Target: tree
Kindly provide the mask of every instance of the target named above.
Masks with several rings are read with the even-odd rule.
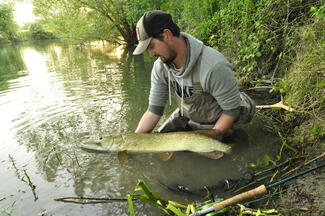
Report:
[[[45,32],[43,26],[38,22],[34,22],[36,23],[31,23],[29,27],[29,34],[32,39],[40,40],[49,39],[53,39],[56,37],[50,32]]]
[[[33,3],[35,7],[34,12],[39,16],[43,18],[43,24],[46,24],[56,32],[59,38],[68,38],[80,40],[93,39],[99,39],[111,41],[124,41],[126,44],[131,45],[137,43],[135,31],[136,22],[145,11],[155,9],[159,9],[164,0],[146,0],[142,1],[138,0],[34,0]]]
[[[0,6],[0,42],[5,42],[16,39],[16,32],[18,27],[14,21],[13,17],[13,4],[11,3],[1,3]]]

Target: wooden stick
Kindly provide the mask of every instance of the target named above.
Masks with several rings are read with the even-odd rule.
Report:
[[[263,185],[260,186],[251,190],[237,195],[231,198],[225,200],[221,202],[214,204],[213,207],[215,211],[218,211],[228,206],[234,205],[235,204],[240,203],[245,200],[250,199],[257,196],[263,195],[267,193],[267,190],[265,186]]]
[[[54,198],[55,201],[62,201],[64,202],[70,200],[88,200],[105,201],[127,201],[127,199],[125,198],[103,198],[87,197],[63,197],[61,198]]]
[[[256,87],[250,88],[247,90],[260,91],[258,90],[270,89],[273,87],[271,86],[260,86]]]
[[[250,199],[257,196],[263,195],[267,193],[267,189],[266,189],[265,185],[260,185],[260,186],[249,191],[242,193],[230,198],[223,201],[215,204],[211,207],[195,212],[189,216],[200,216],[211,212],[216,211],[216,212],[229,206],[239,203],[246,200],[246,199]]]
[[[283,96],[281,96],[281,101],[277,103],[270,105],[257,105],[256,108],[262,108],[260,109],[267,108],[281,108],[291,112],[295,110],[294,109],[288,106],[284,105],[283,100]]]

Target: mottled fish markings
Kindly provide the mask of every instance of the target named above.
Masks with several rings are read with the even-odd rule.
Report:
[[[113,135],[105,136],[100,140],[94,141],[86,141],[80,145],[85,150],[95,151],[102,152],[119,152],[124,151],[138,153],[156,153],[165,152],[188,151],[199,153],[222,152],[227,154],[231,152],[231,145],[222,142],[209,136],[196,131],[189,132],[181,132],[159,133],[124,133],[119,135],[111,136]]]

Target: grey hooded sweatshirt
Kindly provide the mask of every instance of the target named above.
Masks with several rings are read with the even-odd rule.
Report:
[[[239,114],[240,100],[241,102],[237,81],[232,70],[232,66],[222,54],[210,47],[204,45],[203,42],[186,33],[181,33],[181,36],[185,37],[187,43],[186,58],[184,66],[180,69],[176,69],[173,64],[169,65],[165,64],[158,58],[154,64],[151,75],[151,86],[149,98],[149,111],[159,115],[163,115],[163,110],[170,93],[169,90],[169,86],[164,74],[164,70],[168,69],[170,82],[175,92],[178,96],[183,98],[190,97],[194,94],[193,87],[193,70],[197,64],[199,64],[200,76],[200,83],[204,92],[213,96],[225,114],[237,117]]]

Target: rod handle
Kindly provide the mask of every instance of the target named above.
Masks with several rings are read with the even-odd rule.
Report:
[[[260,185],[259,187],[253,189],[246,192],[244,192],[235,196],[213,205],[214,211],[218,211],[222,209],[235,204],[240,203],[245,200],[253,198],[253,197],[263,195],[267,193],[267,190],[265,186],[264,185]]]

